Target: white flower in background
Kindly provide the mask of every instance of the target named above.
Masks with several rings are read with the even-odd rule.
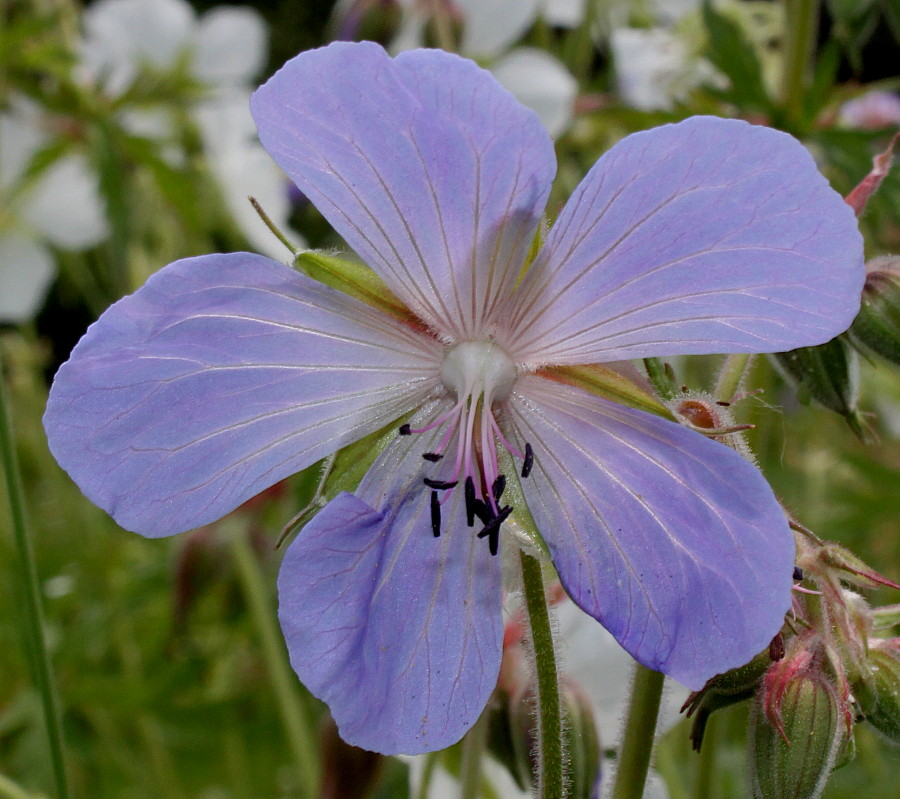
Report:
[[[206,90],[190,109],[200,132],[208,165],[223,194],[223,201],[243,235],[256,250],[281,260],[287,252],[256,214],[246,197],[254,196],[281,230],[302,247],[302,238],[286,226],[290,210],[287,180],[258,142],[249,109],[249,96],[266,61],[268,38],[265,22],[255,10],[246,6],[217,7],[198,17],[186,0],[101,0],[85,9],[82,66],[88,78],[95,81],[113,98],[124,94],[145,69],[165,74],[181,69]],[[131,133],[163,143],[163,155],[176,164],[183,155],[174,145],[178,129],[172,108],[160,104],[154,107],[143,105],[124,110],[119,120]]]
[[[91,76],[100,80],[107,94],[117,97],[126,91],[145,67],[164,72],[171,70],[183,58],[189,75],[210,88],[249,85],[265,65],[268,38],[265,23],[256,11],[248,7],[220,7],[212,9],[198,18],[190,4],[183,0],[100,0],[86,8],[83,16],[84,34],[81,63]]]
[[[0,322],[25,322],[37,312],[56,273],[55,256],[50,248],[78,251],[97,245],[109,235],[96,175],[82,154],[74,152],[64,154],[33,176],[29,172],[33,157],[52,143],[53,135],[45,126],[53,123],[41,108],[15,97],[9,108],[0,114]]]
[[[446,13],[455,13],[462,22],[462,34],[459,49],[462,54],[485,63],[501,84],[521,102],[536,111],[552,137],[562,135],[572,122],[574,102],[577,94],[577,83],[562,63],[549,53],[530,47],[510,49],[528,30],[542,13],[551,24],[577,25],[583,15],[584,0],[451,0],[446,0]],[[426,27],[436,5],[420,0],[397,0],[404,13],[400,28],[391,46],[393,52],[422,47],[425,43]]]
[[[626,105],[644,111],[671,110],[677,102],[685,100],[693,89],[704,84],[723,85],[724,78],[709,61],[697,54],[704,34],[700,20],[698,0],[679,0],[671,2],[654,0],[643,5],[643,10],[655,24],[651,27],[628,27],[630,18],[623,7],[617,7],[611,17],[612,23],[608,38],[613,57],[617,90]]]

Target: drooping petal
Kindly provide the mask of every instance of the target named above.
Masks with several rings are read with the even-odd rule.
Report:
[[[734,120],[697,117],[627,137],[602,157],[578,187],[549,234],[520,295],[514,334],[523,361],[535,364],[591,363],[647,356],[688,353],[770,352],[823,343],[847,328],[858,309],[863,273],[862,241],[852,212],[817,170],[805,147],[784,133]]]
[[[498,317],[497,303],[512,290],[546,199],[555,166],[551,141],[534,113],[520,105],[486,72],[473,63],[440,51],[410,51],[391,58],[376,44],[339,42],[295,57],[252,96],[251,107],[264,146],[349,244],[420,317],[442,333],[461,339],[492,333],[488,321]]]
[[[582,391],[535,376],[518,380],[511,418],[521,437],[534,447],[534,472],[523,483],[529,507],[548,544],[565,589],[584,610],[599,620],[635,659],[697,690],[711,676],[745,663],[765,647],[779,629],[790,602],[794,542],[784,514],[763,476],[733,450],[673,423],[590,396]]]
[[[213,521],[272,484],[374,430],[418,404],[436,381],[437,344],[358,302],[256,254],[236,253],[185,259],[162,269],[134,294],[116,303],[90,328],[55,378],[44,419],[52,454],[94,503],[108,511],[122,526],[151,537],[176,533]]]
[[[442,508],[441,537],[434,537],[431,522],[431,492],[421,481],[436,468],[420,456],[438,440],[435,433],[398,438],[376,461],[355,495],[344,493],[332,500],[301,532],[287,551],[279,576],[280,620],[295,671],[312,693],[327,703],[343,737],[348,743],[387,754],[414,754],[442,749],[456,742],[478,719],[498,678],[502,639],[500,558],[490,556],[487,545],[466,524],[461,491],[454,491]]]

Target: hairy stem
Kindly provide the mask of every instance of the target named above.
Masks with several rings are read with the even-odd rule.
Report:
[[[24,590],[24,614],[29,637],[32,643],[35,678],[42,702],[45,726],[48,739],[49,758],[59,799],[67,799],[69,792],[64,753],[63,735],[60,710],[44,633],[44,623],[38,577],[32,544],[28,532],[23,488],[11,423],[11,414],[6,396],[2,354],[0,345],[0,452],[8,495],[18,561],[17,567]]]
[[[666,369],[664,364],[659,358],[653,357],[643,358],[644,365],[650,380],[655,390],[663,400],[669,400],[674,398],[678,392],[670,374]]]
[[[540,561],[520,550],[519,554],[526,610],[534,660],[536,679],[537,727],[537,768],[536,781],[539,799],[564,799],[567,795],[565,762],[566,758],[564,716],[549,608]]]
[[[740,353],[727,355],[719,373],[713,393],[716,399],[726,402],[732,402],[740,389],[741,383],[751,363],[752,356],[747,353]]]
[[[612,799],[640,799],[643,793],[651,756],[664,679],[664,675],[637,664],[623,739],[620,747]]]

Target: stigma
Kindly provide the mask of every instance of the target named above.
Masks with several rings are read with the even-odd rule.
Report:
[[[486,538],[492,555],[498,554],[501,524],[513,513],[513,508],[501,502],[508,478],[499,471],[498,447],[502,447],[523,461],[522,478],[527,477],[531,470],[534,455],[530,444],[526,444],[524,454],[506,439],[494,414],[512,392],[518,373],[515,363],[502,348],[490,339],[459,343],[448,350],[440,369],[440,377],[445,390],[457,400],[452,408],[423,428],[414,429],[407,423],[399,428],[400,435],[411,435],[445,427],[436,450],[422,453],[424,459],[434,464],[441,463],[441,474],[425,478],[424,483],[430,493],[431,531],[438,538],[441,528],[441,508],[457,485],[464,491],[466,520],[469,527],[475,527],[476,520],[483,527],[477,534],[478,538]],[[445,452],[455,451],[453,462],[443,463]]]

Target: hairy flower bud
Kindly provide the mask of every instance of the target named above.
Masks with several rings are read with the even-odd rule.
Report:
[[[807,396],[844,417],[851,428],[860,438],[867,438],[866,428],[857,408],[858,380],[858,360],[855,350],[851,348],[843,337],[839,336],[819,346],[802,348],[775,354],[774,358],[782,373],[800,392],[801,401]]]
[[[894,363],[900,363],[900,256],[893,255],[876,258],[867,264],[867,274],[862,294],[861,310],[855,319],[849,331],[853,342],[861,344]]]
[[[573,799],[589,799],[595,795],[600,775],[601,759],[600,741],[590,700],[574,684],[564,681],[561,686],[565,716],[568,794]],[[532,689],[526,689],[515,697],[500,696],[501,705],[491,717],[489,747],[492,754],[507,767],[521,788],[526,789],[530,786],[534,769],[535,735],[535,698]]]
[[[777,723],[771,720],[765,694],[753,707],[750,726],[751,774],[754,799],[815,799],[820,796],[845,736],[838,693],[827,677],[813,667],[789,677],[781,687]]]
[[[900,743],[900,638],[891,639],[871,639],[868,659],[869,675],[854,686],[854,694],[858,704],[866,719],[870,723],[881,733],[894,743]]]

